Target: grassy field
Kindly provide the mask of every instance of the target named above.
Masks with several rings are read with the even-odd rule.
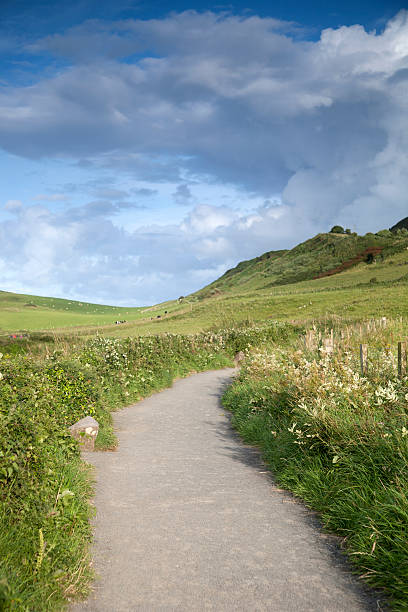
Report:
[[[7,334],[21,332],[44,330],[57,330],[66,328],[103,327],[115,327],[115,321],[133,322],[141,319],[149,319],[153,316],[164,315],[164,311],[173,306],[164,304],[150,307],[121,307],[102,305],[63,299],[26,295],[0,291],[0,334]]]

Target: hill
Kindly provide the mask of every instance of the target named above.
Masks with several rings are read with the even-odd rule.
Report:
[[[298,245],[294,249],[283,251],[271,251],[251,260],[241,262],[234,268],[228,271],[217,280],[192,295],[202,299],[228,292],[237,288],[257,290],[282,285],[295,284],[302,281],[320,278],[342,272],[362,262],[371,263],[384,260],[387,256],[402,250],[408,245],[408,235],[395,235],[385,230],[376,234],[369,233],[364,236],[342,233],[328,233],[320,234]]]
[[[1,333],[5,335],[16,330],[34,330],[75,331],[80,334],[91,335],[97,332],[112,336],[124,336],[168,332],[194,332],[245,320],[260,321],[270,318],[289,320],[306,320],[334,315],[352,319],[388,315],[408,315],[408,231],[399,229],[394,232],[386,230],[361,236],[349,233],[322,233],[288,250],[270,251],[253,259],[242,262],[205,287],[181,299],[143,308],[125,308],[99,305],[75,301],[0,292]],[[115,325],[115,320],[127,320],[119,325]]]
[[[48,297],[44,297],[0,291],[0,302],[1,322],[0,335],[13,331],[24,332],[28,330],[48,329],[79,325],[102,325],[115,324],[115,320],[133,320],[140,315],[141,308],[128,308],[109,306],[71,300]]]
[[[401,220],[393,226],[390,229],[390,231],[395,233],[396,232],[399,230],[405,229],[408,230],[408,217],[405,217],[405,218]]]

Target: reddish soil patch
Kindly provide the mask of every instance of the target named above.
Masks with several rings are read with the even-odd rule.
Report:
[[[364,251],[352,258],[343,262],[343,263],[336,267],[320,274],[314,277],[313,280],[333,275],[341,272],[354,266],[363,261],[368,261],[371,256],[373,260],[383,249],[383,247],[368,247]]]

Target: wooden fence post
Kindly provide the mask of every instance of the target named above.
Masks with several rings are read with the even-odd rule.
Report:
[[[407,370],[407,347],[406,342],[398,342],[398,374],[399,378],[401,378],[406,374]]]
[[[312,328],[306,332],[305,339],[305,345],[307,350],[314,350],[316,346],[315,332]]]
[[[362,376],[366,375],[368,370],[368,346],[365,344],[360,344],[360,358],[361,372]]]

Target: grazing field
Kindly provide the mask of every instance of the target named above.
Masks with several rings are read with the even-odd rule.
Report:
[[[244,321],[260,322],[268,319],[281,320],[310,320],[336,314],[347,320],[363,319],[387,314],[391,316],[406,315],[408,310],[408,231],[395,234],[380,232],[361,237],[347,234],[321,234],[289,251],[270,252],[247,262],[243,262],[213,283],[193,294],[153,306],[130,308],[98,305],[74,301],[0,292],[0,334],[6,336],[11,333],[51,330],[55,333],[86,335],[100,334],[118,337],[169,332],[176,333],[191,333]],[[313,278],[319,274],[329,272],[371,248],[382,249],[374,256],[366,254],[364,259],[338,273],[320,278]],[[127,322],[116,325],[117,319]]]
[[[95,327],[114,326],[116,321],[124,321],[128,322],[149,316],[150,308],[109,306],[56,298],[41,297],[0,291],[0,333],[7,334],[20,332],[43,330],[55,330],[80,326]],[[155,314],[164,313],[165,307],[153,306]]]

